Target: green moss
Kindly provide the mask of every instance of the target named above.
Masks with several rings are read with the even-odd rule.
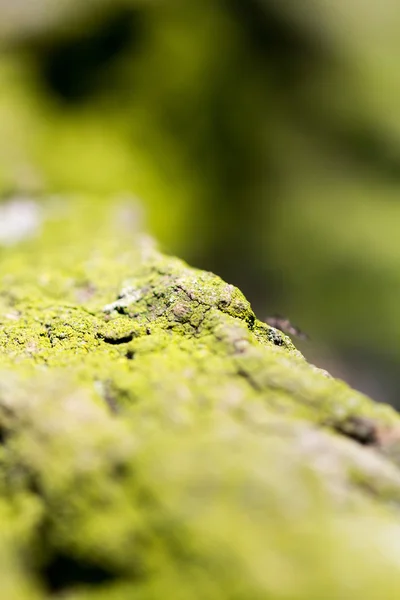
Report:
[[[47,202],[41,236],[1,252],[0,333],[0,512],[10,524],[7,549],[22,585],[43,599],[58,591],[66,598],[155,598],[173,595],[178,598],[255,598],[320,600],[329,588],[332,600],[354,597],[396,599],[400,588],[399,535],[400,474],[396,455],[385,443],[368,449],[333,432],[339,422],[353,416],[366,416],[377,426],[396,432],[400,419],[390,408],[378,405],[308,364],[286,336],[258,321],[242,293],[213,274],[190,268],[181,261],[161,255],[147,238],[122,229],[113,218],[112,204],[79,200],[65,205]]]

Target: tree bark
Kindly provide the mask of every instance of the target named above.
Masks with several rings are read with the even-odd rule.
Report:
[[[257,319],[243,293],[215,275],[188,267],[184,262],[157,252],[152,241],[137,230],[134,215],[116,203],[50,199],[36,205],[41,217],[0,251],[1,278],[0,301],[0,513],[3,517],[0,535],[0,596],[9,599],[51,598],[58,594],[70,600],[131,598],[316,600],[373,599],[397,600],[400,595],[400,524],[399,417],[390,407],[379,405],[306,362],[287,336]]]

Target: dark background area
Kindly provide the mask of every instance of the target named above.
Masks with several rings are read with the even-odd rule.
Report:
[[[260,317],[281,313],[309,334],[310,340],[296,342],[307,358],[376,398],[399,406],[400,317],[400,8],[395,1],[384,0],[376,6],[368,0],[327,2],[323,0],[171,0],[104,0],[32,3],[0,1],[0,189],[4,197],[18,192],[75,194],[76,190],[96,199],[125,200],[143,208],[143,226],[158,239],[163,250],[181,256],[198,267],[212,270],[244,290]]]

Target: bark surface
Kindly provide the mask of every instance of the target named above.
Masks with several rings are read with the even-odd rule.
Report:
[[[0,248],[0,516],[0,596],[9,599],[122,599],[245,600],[398,599],[400,595],[400,418],[390,407],[379,405],[307,363],[286,335],[259,321],[241,292],[215,275],[188,267],[183,261],[159,254],[151,240],[136,230],[135,219],[126,206],[98,201],[48,199],[37,204],[27,200],[25,228],[5,237]],[[7,214],[10,219],[13,203],[26,201],[10,199]]]

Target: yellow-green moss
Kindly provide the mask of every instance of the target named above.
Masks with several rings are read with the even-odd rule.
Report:
[[[316,600],[352,598],[397,600],[400,589],[399,533],[400,475],[395,454],[380,453],[379,443],[369,449],[336,433],[337,425],[354,416],[369,417],[375,426],[396,431],[400,421],[392,409],[379,405],[309,365],[285,335],[258,321],[242,293],[213,274],[190,268],[180,260],[163,256],[145,236],[121,225],[115,217],[112,201],[52,200],[44,202],[44,221],[36,239],[0,251],[0,515],[5,515],[5,551],[24,590],[18,598],[46,598],[59,591],[65,599],[138,598],[227,599]]]

